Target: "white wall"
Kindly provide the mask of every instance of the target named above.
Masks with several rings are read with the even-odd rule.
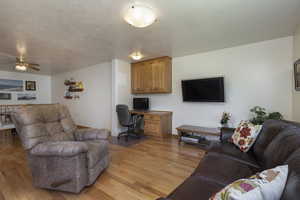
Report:
[[[300,91],[295,91],[294,86],[293,84],[293,119],[296,121],[300,121]],[[300,59],[300,26],[299,26],[294,36],[294,61],[298,61],[296,60]]]
[[[236,125],[241,119],[249,119],[249,109],[257,105],[264,107],[271,111],[278,111],[282,113],[286,119],[291,119],[292,115],[292,71],[293,37],[288,37],[279,39],[242,46],[198,54],[183,57],[173,58],[173,93],[161,95],[140,95],[150,97],[151,105],[151,109],[158,110],[168,110],[173,111],[173,133],[177,126],[185,124],[208,126],[219,126],[220,117],[223,111],[232,112],[232,125]],[[181,80],[186,79],[192,79],[212,77],[225,76],[225,87],[226,103],[187,103],[182,101],[181,86]]]
[[[99,128],[106,128],[111,129],[111,117],[112,87],[112,83],[111,79],[112,75],[112,70],[111,63],[103,63],[97,65],[61,74],[54,75],[52,78],[52,92],[53,96],[52,101],[55,103],[59,103],[67,105],[76,124],[90,127]],[[78,81],[82,81],[84,86],[84,92],[80,93],[80,99],[76,100],[68,100],[64,98],[64,94],[65,90],[64,81],[71,78],[73,78]]]
[[[0,100],[0,104],[4,105],[9,104],[46,104],[51,103],[51,76],[41,75],[32,74],[28,73],[16,72],[0,71],[0,79],[4,79],[23,80],[24,82],[24,91],[22,92],[10,92],[12,95],[12,100]],[[35,93],[37,97],[37,99],[36,100],[24,101],[18,101],[17,98],[17,94],[20,93]],[[36,91],[26,91],[25,88],[25,81],[36,81]],[[4,91],[0,91],[0,92],[7,93]]]
[[[116,111],[116,105],[120,104],[124,104],[129,105],[130,109],[132,106],[131,83],[131,67],[130,63],[117,59],[112,60],[112,135],[118,135],[119,132],[124,131],[124,128],[120,127],[119,123],[118,122]]]

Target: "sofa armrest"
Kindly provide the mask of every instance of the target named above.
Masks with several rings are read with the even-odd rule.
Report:
[[[69,157],[77,155],[81,153],[84,153],[88,151],[88,146],[83,142],[64,141],[62,142],[48,142],[42,143],[37,145],[29,151],[31,155],[38,156],[56,156]]]
[[[107,140],[110,135],[110,131],[106,129],[99,129],[88,128],[84,129],[77,129],[74,134],[77,141],[95,140]]]
[[[229,140],[233,134],[235,130],[236,129],[232,128],[223,127],[221,128],[221,132],[220,139],[222,143],[224,143],[228,142],[228,138]]]

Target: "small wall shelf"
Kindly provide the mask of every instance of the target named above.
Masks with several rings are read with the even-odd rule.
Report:
[[[78,93],[82,92],[84,91],[83,84],[81,81],[76,81],[72,78],[69,80],[65,80],[64,84],[66,87],[65,95],[64,98],[67,99],[79,99],[80,97]]]

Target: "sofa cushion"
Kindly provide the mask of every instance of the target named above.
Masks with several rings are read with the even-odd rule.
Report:
[[[254,168],[260,169],[260,167],[253,155],[254,154],[250,152],[246,153],[241,152],[236,146],[231,143],[227,143],[215,142],[214,144],[213,142],[208,151],[209,152],[213,153],[213,152],[221,154],[228,157],[228,159],[231,159],[242,163],[250,166]]]
[[[264,122],[261,132],[258,137],[256,141],[253,146],[253,152],[258,162],[262,163],[265,158],[264,157],[264,152],[272,140],[276,137],[278,133],[289,126],[291,125],[286,122],[277,120],[268,120]]]
[[[232,183],[224,188],[219,192],[211,197],[210,200],[255,200],[279,200],[281,196],[285,186],[287,178],[288,172],[288,168],[287,164],[282,166],[279,166],[275,168],[266,170],[262,172],[256,174],[248,178],[240,179]]]
[[[196,169],[193,175],[200,176],[204,176],[208,178],[209,180],[213,180],[221,185],[225,186],[231,183],[236,180],[246,177],[248,177],[257,172],[257,170],[255,170],[247,165],[237,161],[231,159],[227,159],[229,158],[220,154],[212,153],[208,153],[201,161],[199,165]]]
[[[174,200],[208,200],[210,196],[217,192],[221,189],[223,188],[223,186],[202,176],[191,176],[175,190],[169,195],[167,199]]]
[[[92,168],[104,157],[108,154],[108,142],[106,141],[100,141],[96,140],[94,141],[85,141],[85,143],[88,147],[87,160],[88,158],[88,168]]]
[[[290,155],[300,147],[300,128],[299,128],[291,126],[287,128],[286,128],[280,132],[279,133],[272,141],[268,146],[264,152],[264,157],[263,166],[265,169],[272,168],[276,166],[281,165],[287,160]]]
[[[235,130],[234,134],[232,136],[232,140],[235,145],[242,151],[244,152],[248,152],[254,143],[260,132],[262,127],[262,125],[255,125],[250,122],[245,121],[241,121],[239,125]]]

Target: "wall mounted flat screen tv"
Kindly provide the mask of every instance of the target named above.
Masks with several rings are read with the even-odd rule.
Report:
[[[199,79],[191,80],[182,80],[182,87],[183,101],[188,102],[225,102],[224,91],[224,77],[218,77],[214,78]]]

